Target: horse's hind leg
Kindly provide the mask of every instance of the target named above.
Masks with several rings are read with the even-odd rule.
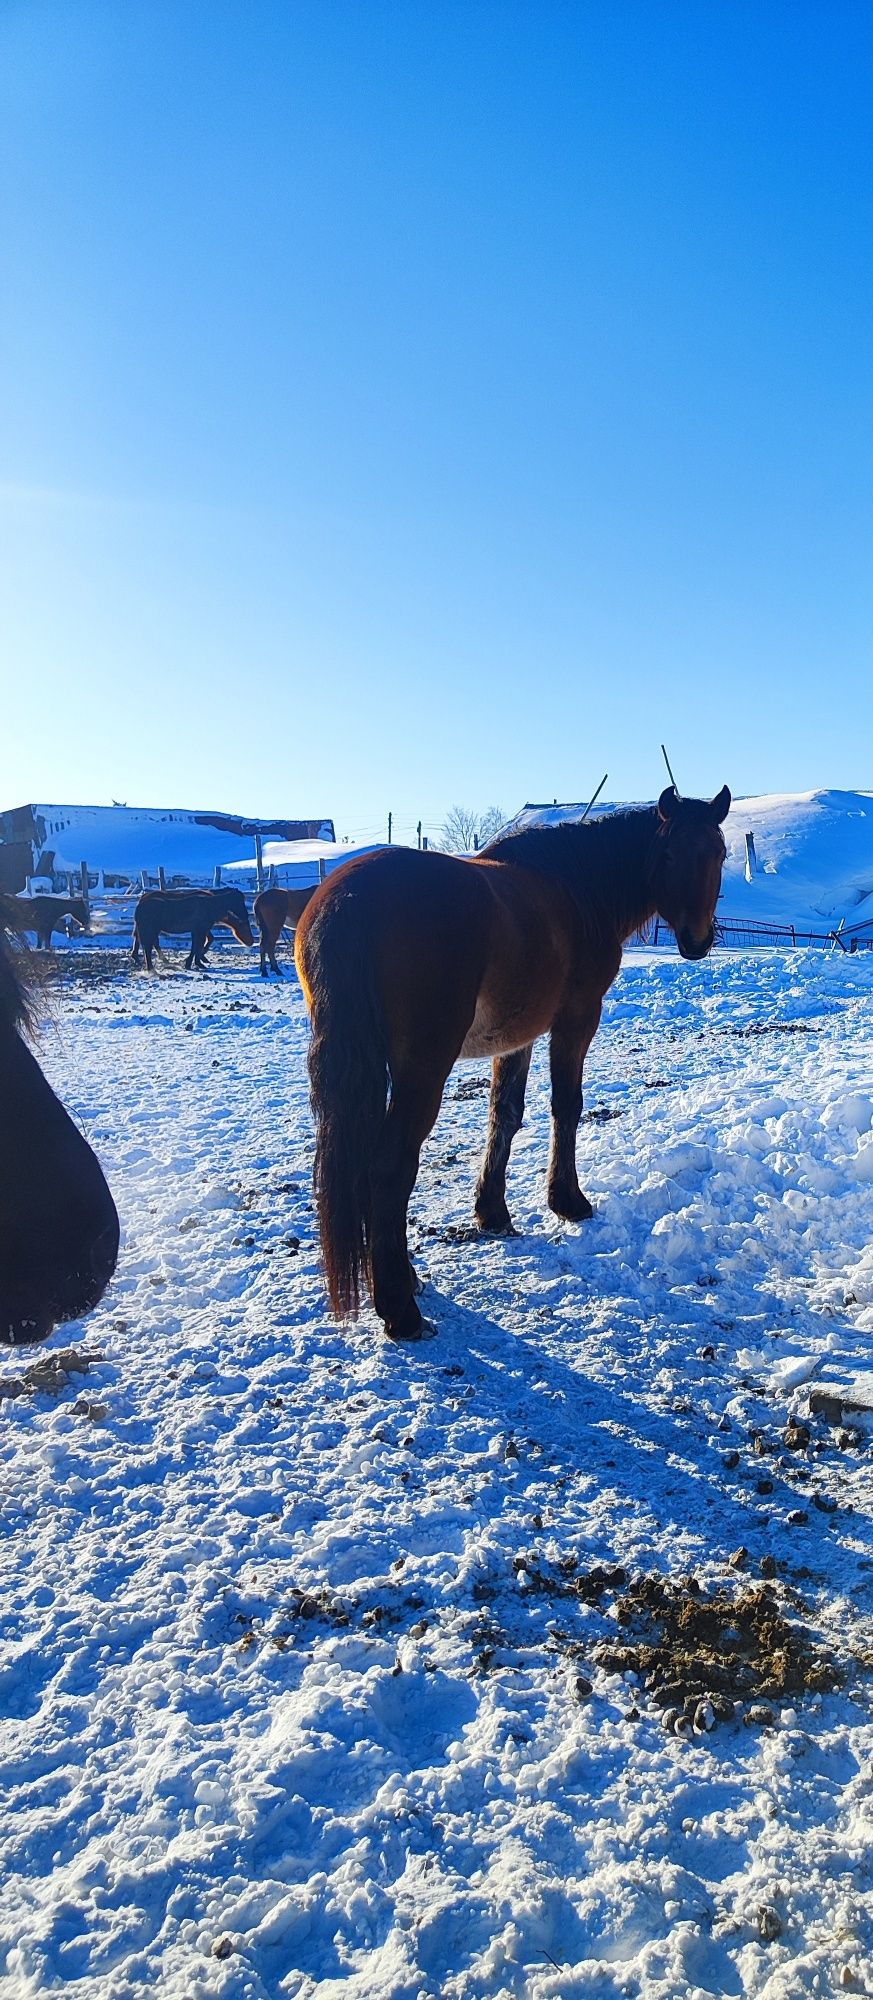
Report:
[[[590,1218],[593,1213],[591,1205],[579,1186],[576,1164],[576,1138],[582,1107],[582,1075],[584,1060],[599,1023],[601,1010],[599,1004],[587,1014],[570,1023],[556,1024],[552,1032],[550,1047],[552,1106],[552,1142],[548,1179],[548,1205],[553,1212],[568,1220],[581,1221]]]
[[[420,1075],[394,1081],[390,1103],[371,1169],[370,1257],[374,1305],[389,1336],[398,1339],[420,1339],[425,1324],[415,1298],[416,1280],[407,1247],[407,1206],[417,1176],[421,1146],[435,1122],[440,1106],[445,1076],[441,1071],[437,1077]]]
[[[488,1140],[475,1197],[475,1213],[478,1226],[484,1233],[514,1234],[505,1196],[506,1172],[512,1143],[523,1121],[525,1094],[532,1050],[530,1045],[520,1050],[493,1060]]]

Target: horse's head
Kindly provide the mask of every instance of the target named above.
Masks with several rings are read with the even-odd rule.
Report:
[[[698,960],[707,955],[714,941],[714,919],[726,849],[720,826],[730,809],[731,795],[726,785],[712,801],[680,798],[672,785],[662,793],[657,806],[658,823],[655,868],[652,885],[656,910],[674,931],[680,953],[685,959]]]
[[[226,925],[242,944],[249,946],[253,945],[254,940],[244,896],[239,889],[229,889],[222,893],[220,905],[212,919]]]
[[[61,1321],[79,1317],[97,1305],[115,1268],[119,1238],[118,1214],[96,1156],[49,1086],[20,1031],[26,1024],[25,1007],[9,949],[0,931],[0,1343],[18,1345],[41,1341]]]
[[[82,898],[69,899],[68,906],[68,912],[78,926],[85,931],[90,931],[90,914],[88,906]]]

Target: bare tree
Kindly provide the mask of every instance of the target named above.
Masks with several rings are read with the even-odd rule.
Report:
[[[482,847],[495,836],[505,822],[505,816],[500,808],[493,806],[482,812],[456,804],[450,810],[444,822],[436,845],[444,852],[455,853],[468,853]]]

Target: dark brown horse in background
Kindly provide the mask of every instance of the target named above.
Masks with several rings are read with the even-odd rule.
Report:
[[[182,890],[147,891],[139,898],[134,914],[134,927],[131,958],[136,965],[142,948],[149,973],[153,970],[153,951],[158,947],[161,934],[178,935],[190,934],[191,945],[185,968],[206,969],[205,953],[212,940],[212,928],[217,925],[227,926],[242,944],[251,946],[254,941],[244,897],[240,890],[233,888],[194,891]]]
[[[64,917],[70,915],[79,929],[86,932],[90,931],[90,919],[88,907],[82,898],[66,898],[45,893],[29,897],[12,897],[7,899],[4,906],[6,929],[20,933],[34,932],[40,949],[50,949],[53,932],[61,928]]]
[[[260,971],[262,977],[267,977],[267,957],[271,970],[281,977],[282,969],[276,958],[276,946],[283,927],[295,928],[304,910],[316,892],[317,884],[306,888],[295,890],[272,887],[258,894],[254,901],[253,912],[260,934]]]
[[[29,1025],[26,1000],[14,953],[4,933],[17,928],[15,898],[0,898],[0,1344],[24,1344],[43,1340],[58,1322],[82,1316],[98,1303],[115,1268],[119,1241],[118,1214],[96,1156],[50,1087],[23,1037]]]
[[[446,1079],[458,1057],[492,1057],[493,1069],[488,1142],[474,1202],[482,1231],[511,1232],[504,1182],[512,1140],[520,1127],[533,1040],[549,1031],[553,1129],[548,1179],[548,1205],[559,1216],[579,1222],[593,1213],[576,1177],[575,1140],[581,1111],[583,1061],[599,1024],[603,999],[620,967],[623,943],[656,912],[672,927],[683,957],[701,960],[711,948],[725,848],[720,828],[731,803],[727,787],[711,802],[679,798],[671,786],[653,807],[611,813],[582,824],[530,829],[500,837],[475,861],[399,848],[386,849],[344,864],[317,892],[297,927],[295,956],[312,1021],[309,1067],[317,1131],[315,1185],[322,1250],[331,1304],[337,1316],[358,1311],[362,1277],[390,1336],[416,1339],[424,1330],[407,1247],[406,1214],[424,1140],[436,1120]]]

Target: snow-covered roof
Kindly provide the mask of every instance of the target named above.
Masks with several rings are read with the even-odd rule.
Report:
[[[265,838],[262,843],[262,857],[264,869],[275,868],[277,885],[283,887],[305,887],[319,880],[322,868],[326,874],[357,856],[374,851],[384,843],[356,846],[324,840],[286,841]],[[256,863],[254,851],[249,859],[239,856],[222,870],[225,879],[242,878],[255,871]]]
[[[38,804],[3,815],[3,835],[31,840],[35,873],[39,872],[40,857],[53,855],[56,872],[76,868],[84,861],[90,869],[136,877],[144,869],[154,873],[158,868],[193,879],[211,879],[215,868],[242,858],[255,863],[255,830],[261,831],[265,839],[280,832],[319,830],[331,837],[334,827],[330,820],[253,819],[213,811],[139,807],[116,804],[109,806]]]

